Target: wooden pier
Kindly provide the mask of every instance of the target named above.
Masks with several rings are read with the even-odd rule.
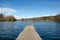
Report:
[[[27,25],[24,29],[18,36],[16,39],[17,40],[42,40],[42,39],[35,30],[34,26],[32,25]]]

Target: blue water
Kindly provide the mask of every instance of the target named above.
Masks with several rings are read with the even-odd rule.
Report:
[[[43,40],[60,40],[60,22],[56,23],[58,22],[31,22],[27,21],[29,22],[15,21],[17,22],[0,22],[0,40],[15,40],[19,34],[20,32],[21,34],[21,32],[25,27],[25,26],[29,24],[32,25],[30,24],[34,25],[35,28],[37,32]]]

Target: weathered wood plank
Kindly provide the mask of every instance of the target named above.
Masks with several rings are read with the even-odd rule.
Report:
[[[17,40],[43,40],[41,38],[35,30],[33,25],[27,25],[24,29],[18,36],[16,39]]]

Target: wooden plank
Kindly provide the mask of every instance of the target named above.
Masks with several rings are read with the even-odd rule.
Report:
[[[17,40],[43,40],[41,38],[35,30],[33,25],[27,25],[24,29],[18,36],[16,39]]]

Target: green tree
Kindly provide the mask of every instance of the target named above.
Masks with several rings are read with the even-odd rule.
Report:
[[[3,14],[1,12],[0,17],[0,21],[4,20],[3,19]]]

